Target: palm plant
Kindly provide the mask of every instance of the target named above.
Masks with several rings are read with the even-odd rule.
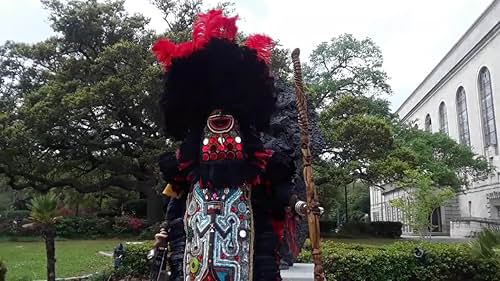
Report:
[[[500,263],[500,230],[495,230],[487,229],[478,234],[476,239],[470,242],[471,250],[472,248],[472,253],[476,256],[484,258],[493,258]]]
[[[30,218],[32,221],[31,227],[35,228],[39,230],[45,242],[47,263],[47,281],[55,281],[55,245],[54,241],[56,235],[55,226],[57,219],[57,197],[52,194],[45,194],[33,198],[30,203]]]

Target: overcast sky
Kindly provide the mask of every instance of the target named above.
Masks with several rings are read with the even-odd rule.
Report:
[[[234,0],[236,11],[241,18],[238,24],[241,30],[247,33],[265,33],[280,41],[283,46],[291,49],[300,46],[304,61],[312,49],[318,44],[342,33],[351,33],[358,38],[370,37],[380,46],[384,57],[384,68],[391,78],[389,82],[393,88],[395,94],[389,98],[394,110],[402,103],[493,0],[341,0],[340,0]],[[38,0],[0,0],[0,43],[9,40],[28,42],[37,42],[50,36],[51,31],[46,14]],[[150,27],[161,32],[166,28],[160,14],[147,0],[126,0],[126,6],[129,11],[142,13],[151,18]],[[214,7],[219,0],[205,0],[205,6]]]

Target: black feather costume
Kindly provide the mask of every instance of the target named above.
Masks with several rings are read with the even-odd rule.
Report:
[[[161,156],[160,167],[172,196],[167,211],[167,228],[170,251],[169,260],[172,280],[186,280],[215,281],[280,280],[277,251],[282,237],[285,208],[294,204],[294,198],[291,194],[295,169],[293,160],[287,155],[264,148],[260,135],[269,128],[276,101],[274,82],[267,64],[273,42],[270,38],[260,35],[250,36],[242,47],[233,42],[236,34],[235,19],[224,17],[221,11],[214,10],[199,16],[194,25],[192,41],[176,45],[165,39],[160,39],[153,47],[153,51],[166,70],[165,91],[160,102],[164,118],[164,131],[166,135],[182,142],[176,155],[165,154]]]

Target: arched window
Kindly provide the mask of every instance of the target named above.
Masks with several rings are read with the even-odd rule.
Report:
[[[479,73],[479,87],[481,106],[482,125],[483,129],[484,139],[484,143],[485,147],[497,145],[497,139],[495,119],[494,106],[490,74],[489,70],[484,66]]]
[[[432,132],[432,121],[430,115],[431,114],[427,114],[427,115],[425,119],[425,131],[430,132]]]
[[[439,130],[441,133],[448,134],[448,124],[447,117],[446,106],[444,102],[441,102],[440,106],[439,107]]]
[[[470,146],[470,134],[468,120],[468,114],[467,109],[466,96],[465,91],[463,87],[459,87],[457,91],[456,98],[457,113],[459,137],[459,142],[465,145]]]

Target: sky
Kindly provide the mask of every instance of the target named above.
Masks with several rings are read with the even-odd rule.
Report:
[[[493,0],[329,0],[234,0],[236,13],[241,17],[238,23],[239,29],[246,33],[264,33],[279,41],[283,47],[291,49],[298,47],[302,50],[302,61],[307,61],[308,56],[315,46],[343,33],[350,33],[359,39],[370,37],[381,48],[384,59],[383,69],[388,73],[394,94],[388,97],[394,110],[407,98],[488,6]],[[10,40],[31,43],[43,40],[53,34],[47,19],[48,15],[38,0],[0,0],[0,43]],[[143,14],[151,19],[150,28],[163,32],[166,27],[160,12],[146,0],[126,0],[126,10]],[[216,6],[219,0],[204,0],[204,4],[207,8]]]

